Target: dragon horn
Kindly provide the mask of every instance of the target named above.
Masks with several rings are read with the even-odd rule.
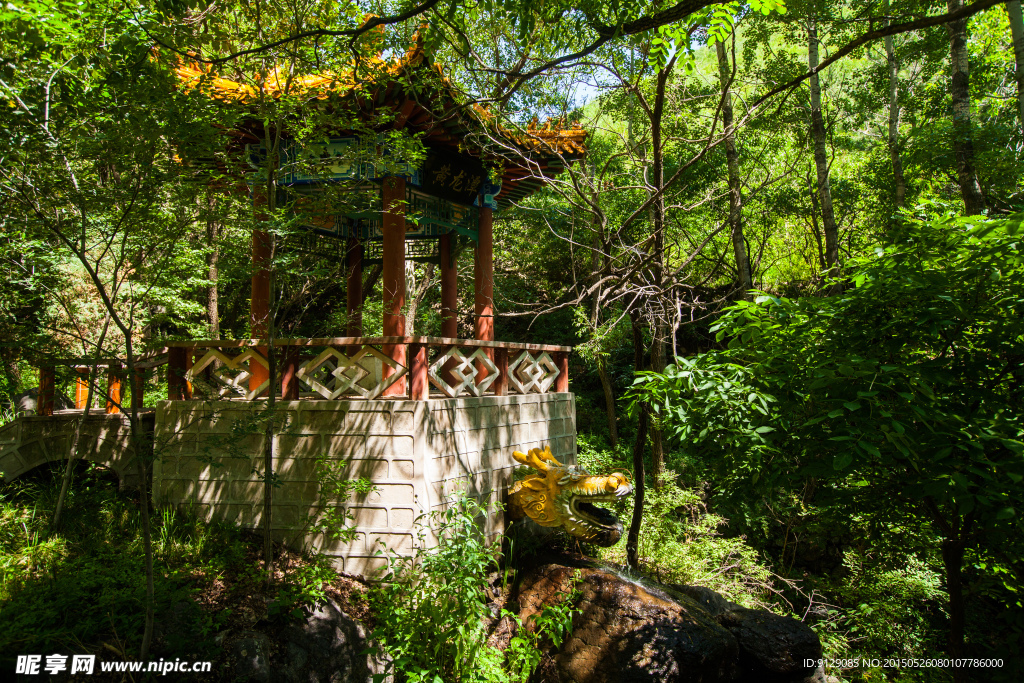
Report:
[[[553,455],[548,444],[543,450],[539,449],[532,449],[530,454],[536,453],[537,458],[543,461],[548,461],[558,467],[562,467],[562,465]]]
[[[525,454],[518,451],[514,451],[513,456],[517,461],[538,471],[544,473],[550,469],[550,465],[539,455],[543,452],[539,449],[530,449],[529,454]]]

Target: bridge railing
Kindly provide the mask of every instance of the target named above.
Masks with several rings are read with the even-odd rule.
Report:
[[[284,400],[307,398],[322,400],[400,398],[419,400],[447,397],[568,392],[568,357],[572,347],[433,337],[342,337],[338,338],[282,339],[274,342],[279,381],[273,391]],[[231,398],[252,400],[269,395],[269,364],[266,340],[212,340],[168,343],[168,397],[174,401],[204,398]]]
[[[104,412],[109,415],[121,412],[124,389],[125,364],[119,359],[66,358],[62,359],[48,359],[38,362],[39,384],[36,399],[36,411],[38,415],[53,416],[56,405],[56,366],[70,366],[76,374],[75,383],[74,409],[85,410],[89,392],[90,375],[94,368],[106,370],[106,387],[100,385],[98,375],[95,380],[94,395],[99,396],[105,401]],[[168,362],[166,352],[162,350],[155,350],[139,356],[137,360],[131,388],[132,394],[141,407],[147,372]]]

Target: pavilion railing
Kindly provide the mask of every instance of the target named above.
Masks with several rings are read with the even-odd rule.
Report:
[[[274,341],[280,386],[275,386],[275,394],[286,400],[305,398],[324,400],[395,398],[428,400],[432,390],[444,397],[568,392],[568,357],[572,347],[429,337],[343,337],[339,338],[285,339]],[[269,395],[269,365],[266,340],[214,340],[168,343],[168,399],[211,398],[252,400]]]

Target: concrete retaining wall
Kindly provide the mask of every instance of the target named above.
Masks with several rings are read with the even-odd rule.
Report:
[[[575,403],[571,393],[415,401],[287,401],[278,403],[274,467],[280,483],[274,490],[273,528],[277,537],[294,547],[315,548],[334,558],[337,568],[352,573],[371,574],[384,564],[375,554],[382,545],[401,554],[410,554],[417,543],[434,543],[431,533],[421,540],[416,537],[415,519],[443,508],[452,492],[462,487],[483,503],[503,502],[515,464],[511,452],[550,445],[556,459],[575,464]],[[263,492],[262,473],[264,435],[254,413],[263,403],[166,401],[158,406],[155,429],[156,460],[153,477],[154,502],[191,507],[202,518],[253,527],[261,525]],[[321,482],[325,467],[333,467],[341,478],[369,478],[378,489],[345,502],[324,499]],[[340,506],[353,515],[357,537],[349,543],[340,543],[310,529],[326,508]],[[491,539],[503,530],[503,514],[493,513],[485,521],[485,531]]]

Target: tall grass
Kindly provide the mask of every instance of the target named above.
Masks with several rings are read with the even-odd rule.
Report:
[[[50,522],[60,484],[59,474],[36,473],[0,489],[0,669],[4,669],[16,652],[51,652],[61,648],[78,650],[111,638],[126,639],[130,646],[143,625],[145,597],[144,555],[136,491],[120,491],[114,477],[100,468],[92,467],[78,476],[67,500],[61,529],[50,530]],[[185,514],[163,511],[155,526],[155,559],[158,566],[156,587],[158,610],[189,598],[193,573],[215,571],[241,559],[245,552],[237,530],[203,523]]]

